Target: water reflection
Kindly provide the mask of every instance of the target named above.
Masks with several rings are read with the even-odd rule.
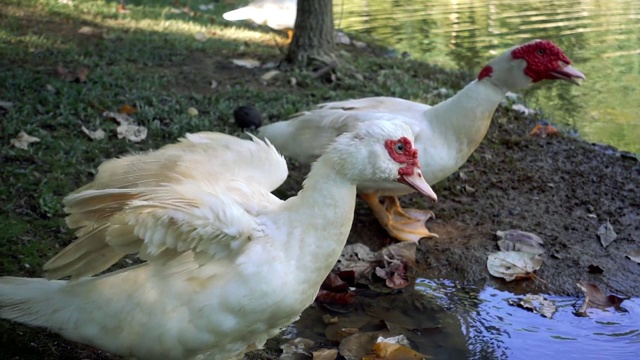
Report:
[[[635,298],[626,301],[621,305],[626,311],[609,311],[589,310],[589,317],[578,317],[573,314],[576,298],[549,296],[558,308],[551,320],[516,307],[508,305],[507,301],[517,295],[487,287],[481,288],[459,286],[447,280],[437,281],[421,279],[416,282],[416,289],[435,301],[449,311],[456,314],[460,320],[463,333],[465,334],[472,359],[572,359],[637,359],[640,352],[640,299]]]
[[[474,72],[478,71],[488,60],[512,46],[536,38],[551,39],[564,49],[580,70],[587,75],[588,81],[580,89],[564,83],[551,86],[535,86],[524,95],[528,105],[542,109],[550,120],[576,129],[586,139],[597,142],[608,143],[627,151],[640,152],[640,53],[640,0],[619,0],[614,2],[606,0],[445,0],[334,0],[336,25],[345,29],[370,35],[377,40],[410,53],[413,57],[451,68],[459,68]]]

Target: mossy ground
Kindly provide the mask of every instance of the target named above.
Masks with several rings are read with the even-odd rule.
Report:
[[[320,102],[375,95],[395,96],[433,104],[447,98],[471,79],[470,74],[445,71],[429,65],[386,55],[385,49],[341,46],[338,53],[342,63],[334,80],[314,78],[310,71],[288,68],[267,82],[260,78],[268,69],[238,67],[229,60],[248,57],[265,63],[281,61],[286,50],[283,35],[267,30],[226,23],[220,15],[235,5],[219,2],[213,10],[198,10],[210,1],[189,1],[191,12],[171,1],[140,0],[127,2],[128,13],[118,13],[115,1],[93,0],[5,0],[0,15],[0,100],[14,104],[0,113],[2,139],[0,201],[0,275],[39,277],[43,263],[72,240],[73,234],[65,226],[61,199],[68,193],[91,180],[98,165],[106,159],[130,152],[157,148],[189,132],[206,130],[240,134],[231,117],[235,106],[249,104],[259,108],[267,121],[276,121]],[[470,175],[465,182],[477,190],[474,195],[463,191],[465,183],[455,177],[436,188],[443,201],[433,208],[439,216],[434,225],[444,236],[435,242],[427,241],[420,246],[430,252],[422,260],[437,275],[464,265],[463,249],[472,248],[483,255],[489,247],[487,236],[498,226],[537,226],[540,232],[556,232],[555,238],[574,244],[593,230],[553,223],[545,217],[562,216],[557,208],[539,207],[527,208],[526,193],[494,194],[495,188],[516,189],[505,182],[530,184],[519,188],[526,189],[534,185],[541,197],[547,179],[525,174],[542,165],[527,160],[544,158],[546,149],[552,149],[558,163],[570,166],[562,146],[577,160],[602,153],[569,138],[539,141],[526,136],[526,129],[535,122],[531,119],[522,119],[509,111],[501,111],[496,116],[517,121],[510,126],[494,124],[487,141],[463,171]],[[55,335],[2,321],[0,325],[0,345],[3,359],[107,359],[113,357],[96,350],[68,342]],[[598,215],[620,218],[628,207],[638,207],[638,191],[622,185],[639,174],[638,165],[615,158],[606,160],[617,187],[600,196],[614,196],[599,208],[596,198],[575,202],[575,207],[590,205],[602,212]],[[103,111],[117,111],[124,103],[136,107],[135,120],[149,130],[146,140],[134,143],[115,137],[116,122],[102,118]],[[384,237],[368,210],[359,204],[351,241],[359,239],[381,243]],[[626,248],[639,241],[638,228],[630,214],[613,225],[622,229]],[[86,83],[62,80],[56,70],[59,65],[71,70],[83,67],[89,70]],[[296,193],[306,168],[292,167],[292,177],[277,193],[284,197]],[[42,140],[25,150],[9,145],[21,130]],[[108,137],[99,141],[91,140],[80,127],[105,129]],[[503,203],[518,195],[523,196],[515,211]],[[510,181],[502,172],[509,164],[515,171]],[[484,273],[477,269],[469,272],[458,269],[461,276]],[[95,30],[89,35],[77,31],[87,25]],[[490,205],[482,204],[484,191],[491,197]],[[454,244],[458,255],[448,253],[447,244]],[[571,192],[562,184],[555,183],[557,191]],[[614,288],[625,290],[621,282],[612,281]],[[191,106],[199,111],[196,117],[187,112]],[[576,186],[597,186],[590,180]],[[198,32],[206,36],[205,42],[195,38]],[[590,196],[588,189],[574,196]],[[592,173],[600,168],[591,166],[586,169]],[[434,91],[444,87],[449,93]],[[542,173],[553,177],[550,169]]]

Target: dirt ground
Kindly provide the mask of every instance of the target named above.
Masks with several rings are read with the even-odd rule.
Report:
[[[640,265],[625,257],[627,253],[640,248],[640,163],[633,155],[617,152],[612,147],[590,144],[570,136],[533,137],[528,134],[535,124],[533,120],[517,115],[505,121],[494,121],[485,140],[461,169],[435,188],[439,198],[438,204],[425,204],[416,195],[402,198],[404,205],[431,208],[438,218],[427,222],[428,228],[441,236],[436,239],[421,239],[415,276],[453,279],[469,284],[487,283],[516,293],[537,291],[561,295],[577,295],[581,293],[575,282],[583,280],[599,285],[603,290],[634,297],[640,296]],[[543,264],[536,274],[545,281],[518,281],[510,283],[491,277],[486,269],[487,254],[497,250],[495,231],[517,229],[539,234],[545,242],[546,253]],[[359,206],[349,242],[363,242],[376,249],[384,243],[386,237],[364,206]],[[598,228],[608,220],[619,237],[605,249],[597,236]],[[503,119],[507,117],[499,108],[494,119]]]

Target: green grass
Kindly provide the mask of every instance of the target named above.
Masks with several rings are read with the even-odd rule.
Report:
[[[287,69],[266,84],[259,79],[266,69],[248,69],[232,65],[230,59],[249,57],[265,62],[281,60],[284,53],[283,36],[262,28],[226,23],[219,15],[235,6],[216,3],[214,11],[191,14],[175,11],[171,1],[128,1],[129,14],[117,13],[115,1],[93,0],[73,0],[73,7],[54,0],[4,0],[0,21],[0,99],[14,105],[0,115],[2,136],[0,186],[0,275],[40,276],[43,263],[73,239],[73,233],[65,227],[61,200],[68,193],[91,180],[97,167],[103,160],[130,152],[157,148],[189,132],[207,130],[241,134],[233,124],[232,113],[235,107],[245,104],[257,106],[267,120],[277,120],[321,102],[356,97],[378,95],[396,96],[433,103],[449,96],[431,93],[442,86],[456,90],[469,80],[466,74],[446,72],[426,64],[381,56],[385,50],[372,47],[362,50],[346,47],[339,48],[341,63],[336,82],[329,82],[312,78],[311,73],[300,69]],[[51,359],[66,353],[57,337],[45,337],[5,322],[0,322],[2,349],[18,344],[16,358],[42,358],[43,354],[51,354]],[[115,137],[116,123],[101,116],[104,111],[117,111],[124,103],[137,107],[134,119],[150,131],[143,142],[134,143]],[[55,71],[59,64],[70,70],[85,67],[89,71],[86,83],[69,82],[60,78]],[[21,130],[42,140],[25,150],[11,146],[10,142]],[[80,130],[82,126],[92,129],[103,128],[109,136],[101,141],[93,141]],[[94,27],[96,34],[84,35],[77,32],[83,26]],[[210,1],[189,1],[192,10]],[[207,41],[198,41],[194,35],[200,32],[208,36]],[[199,116],[190,116],[187,111],[191,106],[199,110]],[[210,87],[211,79],[219,82],[215,90]],[[289,81],[292,77],[298,81],[294,87]]]

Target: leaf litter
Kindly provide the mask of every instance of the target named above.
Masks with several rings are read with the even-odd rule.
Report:
[[[92,131],[88,129],[84,126],[81,127],[81,128],[83,132],[87,135],[93,140],[101,140],[105,138],[105,132],[101,129],[95,130],[97,131]]]
[[[626,255],[626,257],[635,262],[640,264],[640,249],[637,249],[630,252]]]
[[[117,135],[118,139],[124,138],[130,141],[135,142],[139,142],[143,140],[147,137],[147,128],[143,126],[137,125],[134,119],[132,119],[129,115],[120,113],[112,112],[103,112],[103,117],[110,119],[114,119],[119,125],[117,128]]]
[[[619,310],[623,301],[628,299],[611,294],[606,296],[597,285],[585,282],[586,281],[581,281],[575,284],[582,290],[585,295],[583,302],[576,314],[584,316],[587,316],[587,309],[592,308],[603,310],[609,308],[613,308]]]
[[[25,131],[20,131],[16,138],[10,140],[10,144],[16,147],[27,151],[29,144],[39,142],[42,140],[40,138],[28,135]]]
[[[498,230],[496,234],[500,239],[497,243],[501,251],[520,251],[538,255],[544,253],[543,240],[538,235],[520,230],[513,229],[502,231]]]
[[[492,253],[488,256],[487,265],[487,269],[492,276],[504,278],[507,282],[519,279],[525,279],[533,277],[536,270],[539,269],[542,264],[542,259],[539,255],[520,251],[501,251]]]
[[[606,223],[601,225],[597,233],[600,239],[602,246],[606,248],[609,244],[610,244],[618,237],[609,221],[608,219]]]
[[[523,298],[509,299],[508,302],[509,305],[518,307],[534,313],[539,314],[547,318],[551,319],[553,315],[557,310],[557,306],[551,301],[542,296],[543,295],[529,294]]]

